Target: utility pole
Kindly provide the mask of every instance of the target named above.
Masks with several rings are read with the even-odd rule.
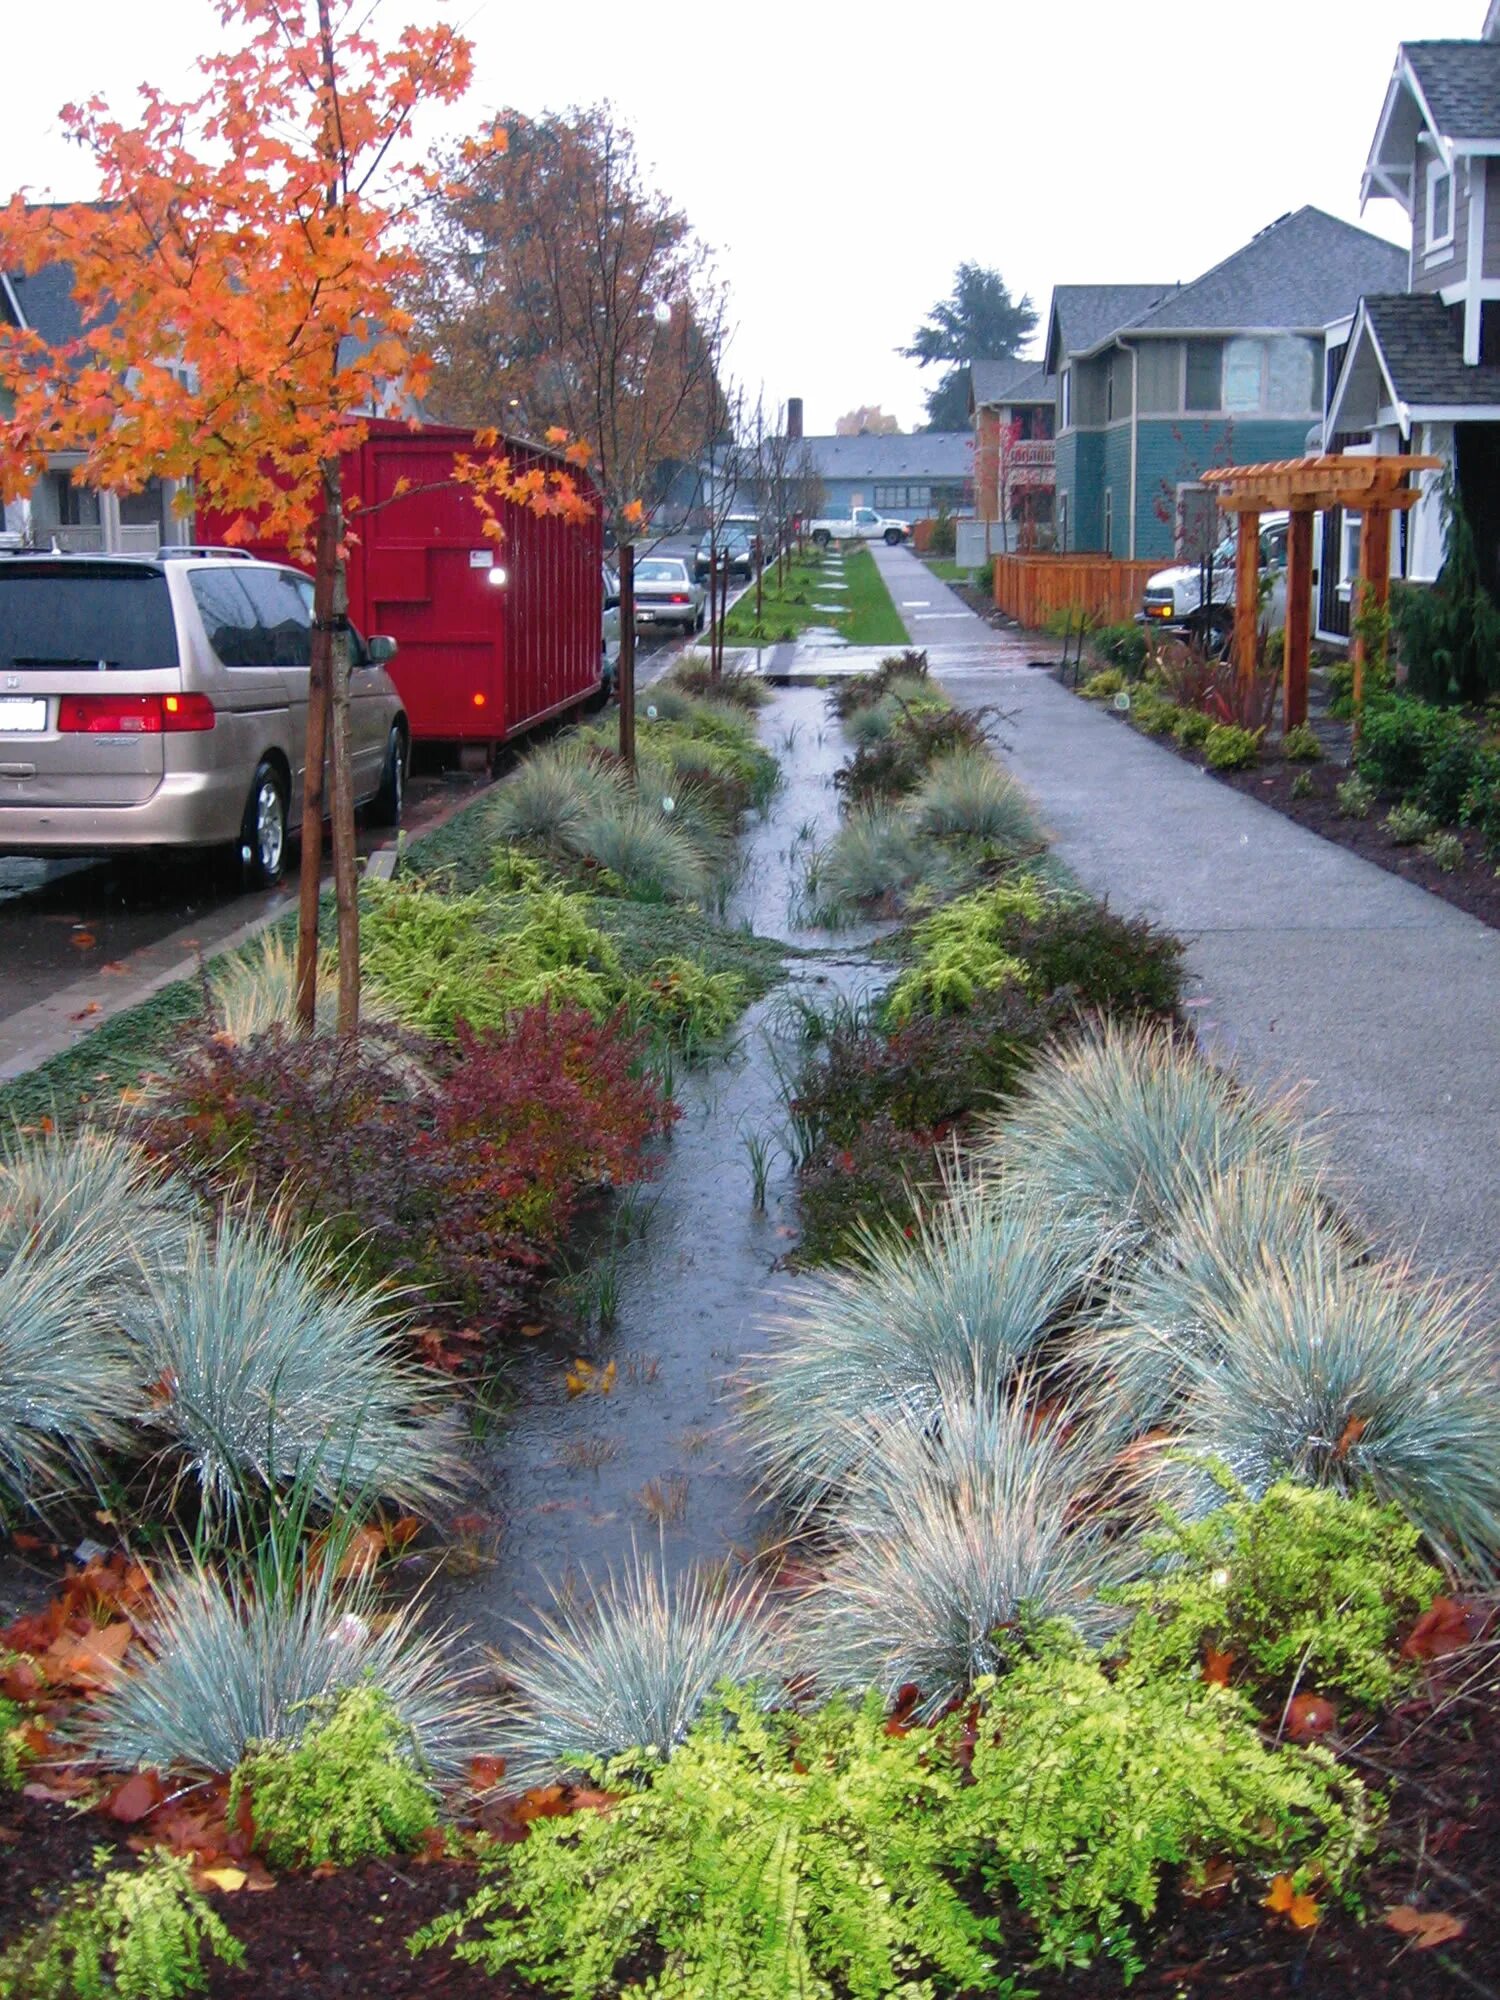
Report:
[[[620,618],[621,626],[618,662],[619,733],[619,753],[630,772],[634,774],[636,757],[635,702],[635,607],[634,584],[635,549],[628,537],[619,548]]]

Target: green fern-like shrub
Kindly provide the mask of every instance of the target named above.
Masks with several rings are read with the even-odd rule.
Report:
[[[1378,795],[1373,785],[1364,778],[1356,774],[1336,786],[1335,796],[1340,816],[1362,819],[1368,818],[1374,807]]]
[[[202,1894],[193,1888],[188,1860],[159,1851],[140,1864],[117,1868],[70,1888],[54,1915],[17,1939],[0,1958],[0,2000],[174,2000],[207,1987],[201,1954],[205,1943],[225,1965],[242,1965],[245,1951]],[[94,1851],[95,1867],[104,1870],[112,1854],[102,1846]]]
[[[1297,1686],[1327,1695],[1341,1693],[1364,1705],[1385,1704],[1407,1677],[1396,1654],[1398,1638],[1442,1586],[1442,1577],[1419,1553],[1419,1535],[1397,1506],[1281,1481],[1255,1502],[1226,1480],[1227,1503],[1195,1522],[1170,1519],[1164,1532],[1147,1540],[1162,1565],[1154,1575],[1123,1590],[1121,1601],[1138,1609],[1128,1643],[1133,1659],[1165,1671],[1195,1671],[1207,1646],[1230,1657],[1232,1678],[1280,1699]]]
[[[1384,826],[1394,844],[1399,846],[1414,845],[1427,839],[1436,829],[1431,816],[1417,804],[1407,803],[1394,806],[1386,816]]]
[[[1321,742],[1309,724],[1303,722],[1286,731],[1281,740],[1281,755],[1288,761],[1310,763],[1321,761],[1323,754]]]
[[[636,1787],[640,1755],[596,1768],[597,1782],[618,1795],[608,1809],[534,1822],[524,1843],[496,1848],[483,1863],[484,1883],[464,1910],[436,1921],[413,1941],[415,1948],[454,1939],[456,1955],[495,1974],[512,1967],[569,2000],[621,1992],[670,2000],[779,2000],[837,1992],[851,2000],[918,1999],[939,1990],[997,1991],[988,1945],[996,1926],[967,1907],[950,1874],[948,1824],[960,1792],[960,1771],[949,1759],[931,1756],[925,1736],[890,1737],[879,1701],[831,1705],[816,1716],[761,1715],[747,1695],[731,1691],[646,1786]],[[660,1980],[626,1984],[622,1968],[642,1953],[665,1957]]]
[[[1228,724],[1216,724],[1209,729],[1203,743],[1204,755],[1210,768],[1216,770],[1238,770],[1252,767],[1259,760],[1262,732]]]
[[[421,1770],[412,1736],[389,1700],[377,1687],[367,1684],[317,1704],[319,1716],[296,1741],[254,1743],[231,1778],[230,1819],[248,1795],[258,1845],[276,1867],[347,1865],[367,1858],[415,1849],[437,1820],[435,1795]]]
[[[1172,722],[1172,733],[1179,744],[1189,748],[1198,748],[1203,745],[1213,725],[1210,717],[1200,710],[1181,707]]]
[[[22,1734],[25,1717],[24,1711],[10,1700],[0,1697],[0,1793],[17,1790],[22,1782],[27,1755]]]
[[[1167,1871],[1220,1856],[1276,1873],[1315,1868],[1335,1893],[1346,1889],[1371,1837],[1374,1810],[1362,1787],[1323,1751],[1266,1747],[1247,1699],[1234,1690],[1127,1668],[1111,1678],[1094,1658],[1064,1654],[1021,1664],[989,1690],[974,1744],[971,1785],[960,1792],[949,1819],[953,1855],[972,1864],[1001,1908],[1016,1907],[1030,1921],[1037,1958],[1052,1966],[1083,1965],[1105,1952],[1122,1960],[1128,1976],[1142,1963],[1129,1926],[1153,1915]]]
[[[1126,676],[1119,667],[1109,667],[1092,674],[1079,690],[1085,698],[1094,701],[1110,700],[1126,686]]]

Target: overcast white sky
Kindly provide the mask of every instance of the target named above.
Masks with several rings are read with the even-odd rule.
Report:
[[[1059,0],[809,4],[622,5],[619,0],[452,0],[450,13],[475,39],[478,81],[454,124],[467,127],[503,103],[533,111],[611,98],[659,179],[717,251],[737,327],[732,370],[773,402],[801,393],[810,433],[859,403],[881,403],[909,428],[921,423],[923,374],[896,355],[965,257],[995,268],[1044,313],[1053,282],[1190,280],[1282,213],[1307,203],[1359,222],[1358,181],[1400,39],[1478,36],[1485,0],[1261,0],[1249,10],[1210,0]],[[186,93],[191,59],[220,33],[211,0],[75,0],[57,9],[2,0],[5,54],[0,74],[0,196],[22,185],[65,197],[92,193],[86,162],[63,146],[54,112],[63,102],[99,91],[122,113],[141,77]],[[440,0],[380,0],[383,27],[444,12]],[[1364,226],[1405,241],[1402,212],[1378,201]]]

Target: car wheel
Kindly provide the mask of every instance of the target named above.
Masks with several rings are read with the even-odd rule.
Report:
[[[1221,611],[1212,611],[1194,621],[1193,634],[1199,644],[1213,657],[1222,658],[1229,652],[1233,637],[1234,623],[1232,615]]]
[[[815,544],[821,548],[827,548],[831,540],[830,534],[824,530],[814,531],[812,538]]]
[[[699,634],[704,630],[706,621],[706,608],[700,606],[691,630]]]
[[[280,880],[285,868],[287,839],[287,784],[277,765],[263,758],[255,770],[243,817],[238,849],[240,875],[246,887],[253,889],[272,886]]]
[[[406,772],[406,756],[404,735],[399,725],[393,725],[390,732],[379,788],[366,809],[368,824],[379,827],[399,826],[403,814]]]
[[[883,538],[887,546],[899,546],[905,538],[897,529],[887,529]]]

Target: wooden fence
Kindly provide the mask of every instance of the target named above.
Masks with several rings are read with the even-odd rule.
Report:
[[[994,600],[997,607],[1029,629],[1042,628],[1051,618],[1083,613],[1091,623],[1118,623],[1133,619],[1140,609],[1146,579],[1164,566],[1161,559],[1132,561],[1085,554],[1071,555],[1047,554],[999,555],[994,558]]]

